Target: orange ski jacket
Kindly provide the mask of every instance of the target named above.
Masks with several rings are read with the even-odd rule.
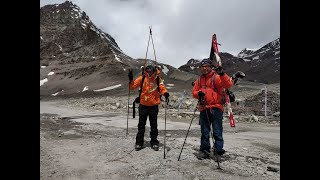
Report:
[[[152,106],[160,104],[160,95],[157,88],[158,88],[156,77],[160,75],[160,71],[158,69],[156,73],[157,74],[152,74],[149,78],[149,74],[145,72],[144,73],[145,78],[143,84],[140,99],[140,104],[147,106]],[[142,80],[142,75],[140,75],[137,79],[132,81],[129,86],[131,91],[141,86]],[[168,92],[164,85],[163,81],[159,76],[159,86],[160,92],[163,96],[164,94],[164,93]]]
[[[216,74],[214,80],[213,77],[215,73],[213,69],[212,71],[205,75],[201,75],[200,78],[196,80],[193,89],[192,94],[194,98],[199,99],[198,92],[201,91],[206,94],[205,95],[205,108],[201,106],[200,107],[200,111],[202,111],[206,109],[206,108],[210,108],[210,109],[214,107],[221,109],[222,112],[224,112],[224,108],[222,103],[221,102],[223,94],[223,88],[227,89],[232,87],[233,83],[230,77],[225,73],[221,76],[217,74]]]

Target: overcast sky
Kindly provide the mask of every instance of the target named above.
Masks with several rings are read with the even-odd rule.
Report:
[[[145,58],[146,51],[149,33],[149,26],[152,26],[153,34],[153,39],[156,53],[157,61],[163,63],[171,65],[177,68],[186,63],[190,58],[201,59],[209,57],[212,34],[216,33],[218,41],[221,45],[219,48],[220,52],[226,52],[236,55],[244,48],[256,49],[280,37],[280,0],[73,0],[72,2],[80,7],[89,17],[96,26],[112,36],[123,51],[132,58]],[[65,0],[40,0],[40,7],[49,4],[61,3]],[[155,60],[150,39],[148,58]]]

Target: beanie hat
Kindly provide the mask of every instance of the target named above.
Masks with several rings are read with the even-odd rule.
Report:
[[[212,60],[211,60],[207,58],[208,59],[204,59],[200,62],[200,66],[204,65],[205,64],[209,64],[212,69],[212,65],[213,66]]]

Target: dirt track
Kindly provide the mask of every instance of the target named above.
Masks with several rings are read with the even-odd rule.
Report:
[[[97,112],[72,109],[62,105],[60,101],[40,101],[40,171],[41,179],[158,179],[256,179],[280,179],[280,125],[242,122],[236,123],[236,129],[230,128],[228,122],[224,122],[224,136],[226,153],[222,160],[221,166],[223,170],[217,169],[217,164],[212,160],[198,160],[195,156],[200,144],[200,131],[197,116],[194,120],[181,156],[181,161],[177,161],[190,122],[189,118],[178,122],[167,119],[166,159],[164,159],[163,143],[164,139],[164,120],[162,111],[158,121],[160,148],[157,152],[152,150],[149,145],[149,126],[147,122],[145,138],[145,148],[140,151],[134,151],[134,145],[138,118],[132,119],[130,116],[128,127],[128,135],[126,136],[127,117],[125,113],[109,112]]]

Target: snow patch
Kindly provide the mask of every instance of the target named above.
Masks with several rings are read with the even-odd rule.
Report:
[[[55,74],[53,73],[55,72],[52,72],[48,73],[48,76]]]
[[[55,96],[64,91],[65,90],[62,90],[53,94],[50,95]]]
[[[167,75],[167,74],[169,70],[165,65],[163,65],[163,69],[162,72]]]
[[[250,59],[242,59],[246,62],[251,61]]]
[[[81,91],[83,92],[88,90],[89,89],[88,86],[85,86],[83,90]]]
[[[48,79],[46,78],[42,80],[40,80],[40,85],[41,87],[44,83],[48,82]]]
[[[40,39],[43,40],[42,36],[40,36]]]
[[[190,66],[190,69],[194,70],[192,69],[196,68],[194,66]]]
[[[176,86],[173,84],[165,84],[168,86]]]
[[[121,64],[122,62],[118,57],[117,55],[112,48],[110,48],[114,55],[116,60],[120,62]]]
[[[253,56],[253,60],[255,60],[259,59],[259,55],[254,57]]]
[[[122,63],[122,62],[115,53],[114,56],[115,54],[115,59],[120,62]]]
[[[103,89],[93,90],[95,92],[104,91],[114,89],[121,86],[121,84],[117,84],[119,85],[116,85],[104,88]]]
[[[41,66],[41,68],[46,68],[46,66]]]
[[[266,49],[266,50],[260,52],[257,54],[265,53],[270,49]]]
[[[275,53],[274,51],[274,55],[276,55],[280,53],[280,51],[276,51]]]
[[[250,49],[252,48],[246,48],[246,50],[255,51],[259,49],[260,48],[256,48]]]
[[[62,48],[59,44],[55,43],[59,48],[61,52],[62,50]]]
[[[81,22],[81,25],[83,29],[85,29],[87,25],[85,23]]]

